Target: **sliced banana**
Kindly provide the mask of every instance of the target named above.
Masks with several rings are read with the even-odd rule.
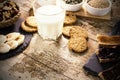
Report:
[[[25,36],[21,34],[22,35],[18,36],[19,37],[15,39],[18,43],[18,45],[20,45],[24,42]]]
[[[5,43],[1,43],[0,46],[0,53],[2,54],[6,53],[10,51],[10,46],[9,45]]]
[[[10,33],[6,35],[7,39],[7,41],[14,40],[18,37],[19,37],[20,33],[16,32],[11,32],[13,33]]]
[[[1,35],[0,33],[0,43],[4,43],[6,40],[6,36],[5,35]]]
[[[18,47],[18,42],[14,40],[13,40],[6,42],[10,47],[11,51],[12,50]]]

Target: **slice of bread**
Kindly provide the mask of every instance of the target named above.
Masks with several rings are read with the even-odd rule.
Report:
[[[113,36],[101,35],[97,35],[97,39],[99,46],[97,52],[96,50],[96,54],[99,60],[99,62],[103,63],[116,61],[120,60],[120,36]]]
[[[113,36],[102,35],[98,34],[97,36],[97,40],[99,44],[104,45],[120,45],[120,36],[119,35]]]
[[[103,71],[98,74],[101,79],[104,80],[120,80],[120,63],[117,63],[117,64]]]

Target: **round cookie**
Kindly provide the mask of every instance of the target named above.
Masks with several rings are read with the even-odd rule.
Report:
[[[87,42],[85,38],[84,37],[80,37],[78,38],[71,38],[68,42],[68,47],[69,49],[74,51],[75,52],[82,52],[86,50],[87,48]]]
[[[77,20],[76,15],[75,15],[72,13],[66,13],[65,19],[64,22],[65,25],[69,25],[74,24]]]
[[[64,28],[63,26],[62,34],[65,36],[70,37],[69,32],[72,27],[73,26],[65,26]]]
[[[2,54],[6,53],[10,51],[10,46],[9,45],[5,43],[1,43],[0,46],[0,53]]]
[[[82,37],[87,38],[88,37],[87,32],[86,30],[79,26],[75,26],[71,28],[69,34],[71,35],[69,36],[73,38],[76,37]]]
[[[6,40],[6,36],[1,34],[0,35],[0,43],[4,43]]]
[[[37,28],[27,26],[26,24],[25,26],[25,22],[24,20],[21,24],[21,27],[24,31],[29,32],[36,32],[37,30]]]
[[[37,25],[37,24],[34,16],[30,16],[26,18],[25,22],[28,26],[33,27],[35,27],[36,29]]]

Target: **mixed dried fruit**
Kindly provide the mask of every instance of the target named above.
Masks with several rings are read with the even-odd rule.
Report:
[[[15,2],[8,0],[0,0],[0,21],[4,21],[9,19],[15,16],[15,14],[16,16],[19,11],[19,8],[16,4]]]

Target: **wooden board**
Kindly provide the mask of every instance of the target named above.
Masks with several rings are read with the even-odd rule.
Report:
[[[96,16],[92,15],[87,12],[85,7],[83,5],[82,9],[77,12],[75,12],[76,15],[82,17],[90,18],[97,19],[107,20],[111,20],[111,11],[107,14],[103,16]]]

